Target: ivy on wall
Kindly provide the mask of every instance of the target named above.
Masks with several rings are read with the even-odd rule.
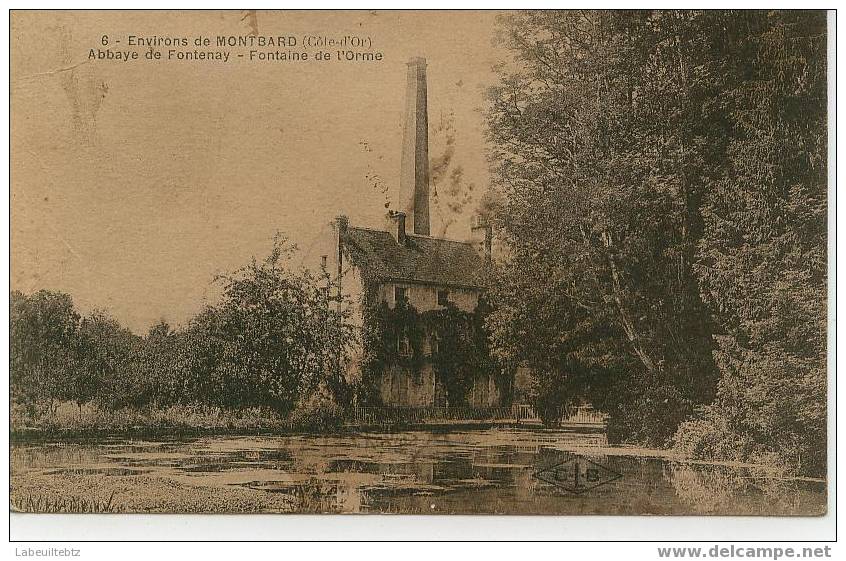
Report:
[[[439,309],[420,312],[408,302],[398,302],[393,309],[379,299],[377,282],[365,282],[362,341],[363,345],[362,380],[359,396],[362,404],[381,405],[379,390],[382,373],[393,367],[401,367],[416,377],[419,384],[422,367],[427,360],[431,362],[437,381],[443,388],[448,406],[466,405],[475,377],[491,375],[505,401],[510,401],[512,376],[491,356],[484,326],[485,317],[491,309],[482,299],[473,312],[463,311],[452,303]],[[400,343],[407,340],[407,346]],[[408,351],[400,353],[401,348]]]

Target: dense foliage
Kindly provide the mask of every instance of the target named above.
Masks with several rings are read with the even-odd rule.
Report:
[[[29,296],[16,292],[11,295],[12,400],[31,408],[52,407],[61,400],[73,400],[80,404],[93,400],[108,408],[200,404],[228,408],[267,408],[286,415],[299,404],[311,411],[318,409],[313,395],[343,397],[345,382],[339,374],[354,336],[328,276],[320,277],[307,270],[292,270],[289,259],[294,249],[280,238],[265,261],[254,261],[236,272],[218,278],[224,291],[220,302],[203,310],[182,329],[174,330],[164,322],[153,326],[145,337],[137,337],[100,311],[83,318],[75,310],[69,295],[41,291]]]
[[[437,386],[443,389],[443,406],[465,406],[476,378],[492,377],[506,403],[511,389],[509,372],[492,355],[484,323],[490,309],[482,300],[473,312],[463,311],[452,303],[440,308],[421,312],[408,302],[398,302],[393,308],[384,302],[376,302],[375,297],[365,298],[363,334],[362,381],[359,389],[361,404],[382,404],[378,391],[383,373],[399,366],[414,376],[420,376],[425,360],[431,363]],[[399,352],[403,340],[407,345],[407,353]]]
[[[534,374],[530,397],[543,420],[553,421],[562,406],[585,400],[609,414],[608,439],[678,447],[702,458],[769,459],[813,475],[826,468],[826,215],[827,205],[826,20],[823,11],[520,11],[503,17],[502,40],[515,57],[501,64],[487,113],[495,189],[479,202],[507,251],[494,269],[489,301],[470,314],[453,306],[422,312],[403,302],[392,308],[376,299],[374,279],[365,279],[362,380],[352,389],[341,374],[356,337],[331,277],[290,267],[291,246],[279,239],[269,257],[219,278],[224,296],[179,329],[158,323],[143,337],[134,335],[101,311],[81,317],[68,295],[46,291],[11,294],[11,380],[13,401],[33,415],[54,411],[59,401],[96,402],[110,408],[155,406],[269,409],[318,428],[336,426],[355,390],[361,404],[378,404],[379,376],[395,365],[416,373],[430,360],[449,406],[465,405],[476,375],[493,375],[507,403],[513,366],[528,366]],[[448,120],[445,153],[432,161],[436,208],[460,213],[472,189],[452,162],[454,135]]]
[[[541,407],[586,398],[610,414],[609,438],[664,445],[700,405],[712,403],[711,414],[722,416],[721,426],[770,450],[811,436],[806,452],[824,458],[820,431],[824,425],[826,132],[825,89],[825,15],[811,12],[651,11],[645,12],[571,11],[516,13],[504,18],[502,37],[515,59],[500,66],[501,83],[492,90],[488,118],[494,172],[504,203],[494,220],[511,258],[500,267],[495,298],[498,308],[489,321],[498,353],[532,367],[539,378],[536,401]]]
[[[69,295],[42,290],[28,296],[16,291],[10,294],[10,372],[12,399],[28,408],[31,415],[40,408],[52,412],[61,400],[75,401],[79,404],[89,401],[101,390],[101,383],[130,363],[133,349],[137,348],[138,338],[98,311],[82,319]]]
[[[747,13],[742,21],[749,29],[732,37],[731,49],[742,56],[727,57],[723,102],[730,133],[721,174],[711,183],[702,205],[705,231],[701,241],[696,269],[704,300],[719,323],[715,356],[721,372],[717,403],[706,410],[705,425],[723,428],[738,445],[729,453],[721,453],[708,437],[690,440],[697,431],[697,423],[684,427],[680,434],[701,456],[777,455],[780,460],[816,475],[825,472],[826,412],[826,247],[827,173],[825,17],[823,13],[779,12],[770,14]]]

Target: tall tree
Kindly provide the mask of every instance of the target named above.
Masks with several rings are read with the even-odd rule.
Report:
[[[523,12],[507,18],[504,37],[515,53],[514,61],[501,66],[502,83],[492,91],[489,123],[494,169],[506,202],[496,224],[510,247],[511,259],[502,267],[498,295],[502,304],[490,323],[500,349],[539,371],[538,397],[560,401],[586,394],[611,414],[611,437],[662,442],[697,403],[707,403],[714,394],[715,373],[720,373],[719,391],[704,426],[714,434],[698,441],[690,424],[677,436],[707,454],[708,443],[723,440],[722,454],[731,449],[800,456],[789,461],[818,470],[825,441],[825,220],[826,202],[825,15],[813,12],[709,11],[591,12]]]
[[[80,321],[78,348],[78,366],[66,381],[63,397],[76,402],[79,406],[97,397],[111,405],[134,405],[146,403],[145,389],[149,382],[141,374],[138,368],[138,357],[142,340],[102,310],[96,310]]]
[[[663,444],[696,404],[711,401],[716,377],[709,317],[701,300],[693,266],[702,227],[700,203],[707,181],[719,161],[724,123],[705,101],[721,80],[704,29],[714,23],[706,12],[524,12],[506,18],[504,38],[514,51],[514,62],[500,67],[501,83],[491,92],[489,126],[494,172],[507,201],[496,225],[511,248],[511,263],[504,268],[499,295],[517,306],[500,308],[499,337],[518,342],[511,351],[574,397],[584,388],[594,388],[593,401],[611,413],[610,437]],[[546,337],[519,338],[520,331],[540,330]]]
[[[314,390],[322,383],[328,386],[339,400],[347,390],[341,371],[354,335],[346,316],[346,307],[337,305],[329,276],[323,278],[306,269],[294,270],[290,258],[296,248],[278,235],[272,252],[265,260],[252,262],[234,273],[220,277],[224,292],[222,302],[196,322],[206,340],[199,343],[214,346],[212,372],[213,382],[228,390],[215,394],[224,396],[228,405],[267,405],[287,413],[300,398]]]
[[[732,24],[726,27],[725,90],[720,102],[724,105],[730,127],[726,161],[703,202],[704,230],[697,269],[704,297],[719,325],[716,356],[722,374],[716,405],[707,412],[713,423],[736,435],[746,445],[735,447],[734,454],[774,452],[789,464],[807,472],[822,473],[825,467],[826,325],[826,206],[827,202],[826,21],[824,12],[742,12],[733,14]]]
[[[39,402],[45,404],[51,411],[64,396],[66,380],[72,376],[77,366],[78,333],[80,317],[74,308],[71,297],[66,294],[42,290],[28,296],[16,291],[10,294],[10,354],[11,396],[13,401],[24,404],[33,410]]]

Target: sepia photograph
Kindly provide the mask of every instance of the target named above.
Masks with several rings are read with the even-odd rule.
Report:
[[[829,238],[830,160],[829,17],[816,10],[10,10],[9,508],[13,516],[120,514],[560,515],[821,517],[830,512],[830,345]]]

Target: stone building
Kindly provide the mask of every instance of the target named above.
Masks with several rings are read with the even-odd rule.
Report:
[[[331,274],[339,278],[343,294],[355,303],[354,321],[365,330],[378,307],[384,311],[413,310],[414,317],[437,316],[439,310],[470,318],[477,311],[483,292],[481,273],[491,257],[491,229],[477,219],[464,241],[431,236],[429,214],[430,195],[426,63],[425,59],[413,58],[408,63],[406,107],[402,149],[399,210],[388,213],[383,230],[351,225],[346,217],[340,215],[333,224],[333,252],[324,258],[324,265]],[[421,407],[425,406],[468,405],[478,407],[500,405],[505,398],[502,377],[481,370],[468,373],[465,367],[460,374],[436,360],[439,345],[450,345],[455,341],[438,341],[439,335],[426,328],[414,330],[411,325],[399,324],[389,344],[364,340],[364,345],[389,346],[384,352],[395,357],[382,363],[366,382],[370,384],[377,401],[383,405]],[[350,366],[353,379],[360,374],[370,349],[364,347]],[[457,400],[452,377],[463,376],[462,398]],[[478,340],[479,333],[454,331],[454,337]]]

